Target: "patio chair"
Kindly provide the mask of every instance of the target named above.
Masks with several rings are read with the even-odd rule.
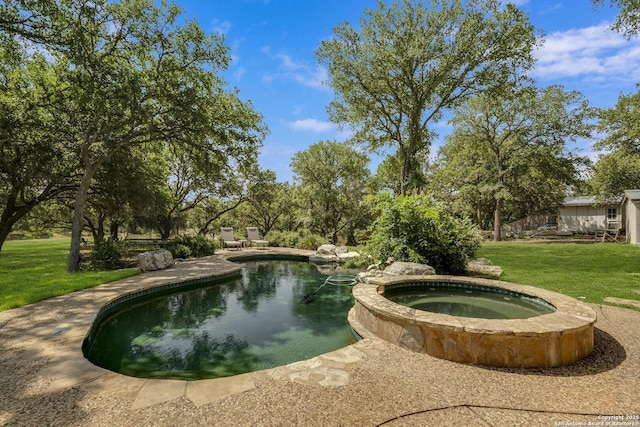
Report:
[[[235,239],[233,233],[233,228],[229,227],[221,227],[221,239],[223,243],[223,247],[228,248],[235,248],[238,250],[240,250],[242,246],[242,242]]]
[[[264,248],[269,245],[268,241],[262,239],[260,235],[257,227],[246,227],[249,244],[250,246],[253,242],[259,249],[260,247]]]

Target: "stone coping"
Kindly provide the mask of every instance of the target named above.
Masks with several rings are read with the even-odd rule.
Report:
[[[565,295],[534,287],[486,279],[455,276],[430,275],[426,276],[407,276],[369,279],[369,284],[355,285],[353,292],[356,303],[350,315],[351,326],[363,337],[376,336],[406,348],[450,360],[493,366],[546,367],[572,363],[590,354],[593,348],[593,329],[597,319],[595,311],[585,304]],[[385,286],[414,282],[443,282],[479,285],[494,288],[499,288],[542,299],[555,307],[555,312],[524,319],[487,319],[460,317],[418,310],[395,303],[382,296]]]

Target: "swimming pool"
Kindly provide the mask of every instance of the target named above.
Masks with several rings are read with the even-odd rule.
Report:
[[[124,301],[109,309],[109,314],[97,319],[83,347],[84,355],[96,365],[130,376],[150,378],[202,379],[229,376],[279,366],[313,357],[348,345],[356,339],[346,317],[354,302],[350,286],[338,281],[331,285],[313,263],[285,260],[268,260],[264,261],[247,261],[240,277],[221,282],[201,283],[194,289],[177,291],[160,295],[153,293]],[[302,298],[312,293],[312,301]]]

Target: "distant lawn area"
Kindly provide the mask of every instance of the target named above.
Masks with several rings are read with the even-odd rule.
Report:
[[[140,272],[136,269],[128,269],[115,271],[67,273],[66,268],[70,242],[68,238],[51,239],[7,241],[0,252],[0,311],[25,305],[46,299],[132,276]]]
[[[495,265],[501,266],[504,270],[501,280],[549,289],[590,303],[603,304],[605,296],[640,301],[640,247],[617,243],[540,243],[518,242],[486,242],[477,253],[477,257],[486,257]]]

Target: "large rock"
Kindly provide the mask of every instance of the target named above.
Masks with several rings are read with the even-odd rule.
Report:
[[[392,276],[415,275],[435,275],[436,273],[433,267],[426,264],[415,263],[411,262],[406,262],[396,261],[390,265],[385,268],[383,272],[383,276]]]
[[[337,246],[335,249],[335,254],[339,256],[341,255],[349,252],[348,248],[345,246]]]
[[[318,247],[318,248],[316,252],[321,255],[336,255],[336,246],[332,244],[325,244]]]
[[[361,254],[356,251],[348,251],[350,252],[339,253],[338,255],[340,262],[345,262],[352,259],[359,258]]]
[[[325,254],[317,253],[309,256],[309,262],[316,263],[335,263],[339,261],[339,258],[334,254]]]
[[[499,279],[503,273],[503,269],[498,266],[492,265],[490,261],[484,258],[478,258],[480,259],[468,261],[465,267],[465,271],[467,275],[471,276],[496,279]]]
[[[156,250],[142,253],[138,255],[138,263],[142,271],[152,271],[165,269],[173,265],[173,258],[171,252],[163,249]]]

